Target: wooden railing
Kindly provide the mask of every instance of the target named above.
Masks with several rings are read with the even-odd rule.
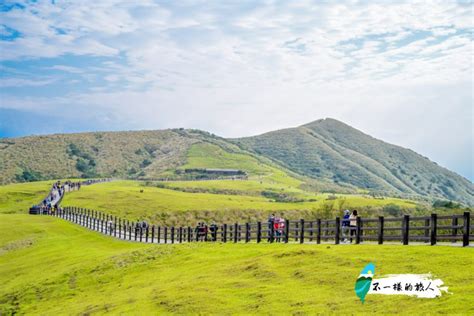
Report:
[[[459,215],[448,215],[412,216],[367,218],[357,217],[355,226],[351,227],[343,226],[340,218],[308,220],[285,220],[284,224],[281,229],[275,229],[271,223],[267,222],[237,223],[216,225],[215,228],[210,226],[206,232],[190,226],[174,227],[140,224],[123,219],[97,211],[75,207],[67,207],[54,211],[50,210],[42,213],[62,218],[96,231],[122,239],[150,243],[178,243],[198,241],[219,242],[252,242],[287,243],[291,242],[306,243],[351,243],[358,244],[366,242],[376,242],[380,244],[387,242],[399,242],[406,246],[414,241],[434,245],[440,242],[461,243],[467,247],[474,238],[473,233],[472,218],[470,212]]]

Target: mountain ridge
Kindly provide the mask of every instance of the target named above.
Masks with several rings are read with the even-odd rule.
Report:
[[[260,164],[269,165],[274,163],[287,173],[316,181],[319,188],[326,186],[337,191],[345,188],[360,189],[376,194],[423,196],[435,199],[450,199],[474,206],[473,187],[469,180],[441,166],[412,150],[385,142],[332,118],[325,118],[295,127],[277,130],[249,137],[226,139],[204,131],[180,128],[175,129],[108,132],[94,132],[32,136],[0,139],[0,175],[1,183],[19,182],[40,179],[75,177],[111,176],[130,178],[140,178],[175,177],[174,171],[185,165],[192,147],[201,142],[220,147],[225,152],[258,158]],[[52,163],[59,167],[54,171],[47,165]]]
[[[317,120],[300,126],[270,132],[255,136],[233,139],[244,148],[275,159],[291,170],[314,178],[321,177],[332,177],[335,182],[344,182],[375,191],[386,191],[396,193],[427,195],[456,200],[460,199],[469,204],[473,204],[473,194],[472,183],[467,179],[439,165],[409,149],[379,140],[335,119],[328,118]],[[324,172],[313,166],[323,166]],[[332,168],[336,168],[335,172],[326,172]],[[330,164],[326,162],[329,156]]]

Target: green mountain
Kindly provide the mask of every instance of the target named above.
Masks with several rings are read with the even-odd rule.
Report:
[[[103,132],[8,138],[0,139],[0,184],[48,179],[76,177],[108,177],[149,179],[158,178],[179,179],[194,176],[183,172],[187,168],[199,169],[205,168],[240,169],[255,178],[267,175],[282,183],[296,179],[311,190],[348,192],[362,189],[375,194],[394,195],[406,197],[417,196],[453,200],[474,206],[473,185],[468,180],[407,149],[385,143],[333,119],[324,119],[298,127],[271,132],[257,136],[238,139],[224,139],[203,131],[178,129],[153,131]]]
[[[256,136],[232,140],[242,148],[270,158],[274,161],[299,174],[318,179],[330,179],[337,184],[350,185],[376,193],[394,194],[407,196],[414,195],[430,196],[436,198],[455,200],[472,205],[474,201],[474,193],[473,184],[468,180],[442,167],[409,149],[389,144],[365,134],[360,131],[334,119],[323,119],[298,127],[275,131]]]

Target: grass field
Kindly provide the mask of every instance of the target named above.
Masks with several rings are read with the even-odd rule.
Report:
[[[366,196],[350,195],[345,195],[335,200],[328,200],[328,194],[311,195],[307,193],[303,196],[314,201],[289,203],[285,202],[275,202],[262,196],[203,193],[192,193],[156,187],[144,187],[142,183],[134,181],[113,181],[115,182],[97,184],[81,188],[81,190],[66,194],[62,206],[77,206],[102,211],[129,219],[144,218],[160,224],[188,224],[190,220],[200,219],[205,220],[227,221],[263,219],[271,212],[279,212],[286,216],[298,218],[309,213],[314,216],[329,204],[333,209],[341,209],[345,207],[356,208],[368,206],[380,208],[388,204],[396,204],[406,208],[414,208],[416,204],[410,201],[389,198],[383,199],[374,199]],[[171,182],[166,185],[186,186],[195,185],[213,187],[226,187],[244,191],[248,190],[253,191],[266,187],[256,182],[222,180],[220,181],[182,182]]]
[[[122,313],[131,314],[298,314],[327,314],[331,313],[354,314],[447,314],[472,315],[474,311],[474,276],[470,268],[474,263],[473,249],[449,247],[374,245],[345,246],[281,244],[232,244],[148,245],[114,240],[56,218],[10,214],[0,216],[0,231],[10,233],[0,235],[0,314],[20,313],[49,315]],[[370,295],[363,306],[353,292],[354,283],[362,267],[369,262],[375,262],[377,275],[396,273],[432,273],[443,280],[451,293],[436,299],[421,299],[403,296]]]
[[[51,188],[51,186],[54,181],[42,181],[38,182],[24,183],[16,184],[12,184],[0,186],[0,213],[18,213],[27,212],[31,206],[40,202],[46,197]]]

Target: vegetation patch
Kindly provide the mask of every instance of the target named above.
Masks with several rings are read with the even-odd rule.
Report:
[[[434,314],[450,314],[473,315],[474,277],[469,269],[459,269],[459,266],[471,266],[473,249],[443,246],[354,245],[350,246],[283,244],[222,244],[199,243],[176,245],[154,245],[118,241],[57,218],[25,215],[0,215],[0,230],[10,229],[11,234],[0,234],[0,248],[15,241],[28,240],[31,231],[39,231],[38,239],[30,246],[8,252],[0,256],[0,314],[64,314],[66,305],[68,314],[97,313],[130,314],[194,314],[198,311],[203,314],[280,314],[282,310],[289,314],[398,314],[402,305],[404,314],[418,314],[422,310]],[[354,292],[354,283],[362,267],[369,262],[375,262],[378,275],[397,273],[430,273],[444,281],[451,294],[435,299],[420,299],[404,296],[370,295],[363,305]]]

